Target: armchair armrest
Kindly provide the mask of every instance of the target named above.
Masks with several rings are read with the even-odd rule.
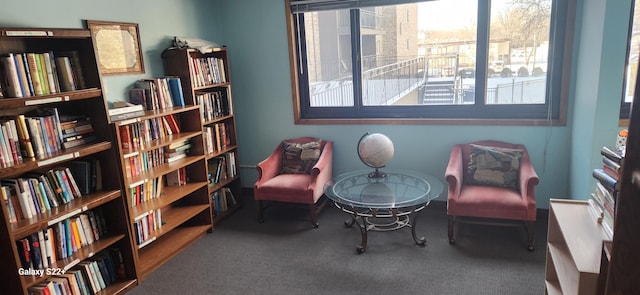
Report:
[[[463,171],[462,154],[462,150],[460,145],[454,145],[451,151],[449,162],[445,172],[445,179],[448,184],[448,200],[456,199],[460,193],[461,188],[463,179]]]
[[[321,154],[318,160],[312,169],[311,173],[312,179],[311,183],[309,184],[309,188],[311,189],[315,188],[322,192],[326,183],[331,180],[332,176],[333,142],[331,141],[326,141]]]
[[[282,165],[283,155],[282,147],[280,144],[266,159],[257,164],[256,168],[258,172],[258,178],[256,184],[256,186],[265,181],[271,179],[276,176],[280,174],[281,169]]]
[[[526,148],[523,154],[520,165],[520,183],[521,193],[527,200],[528,206],[536,206],[535,194],[534,190],[535,186],[539,183],[539,178],[536,173],[532,164]]]

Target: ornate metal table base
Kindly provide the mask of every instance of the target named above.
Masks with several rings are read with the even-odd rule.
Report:
[[[411,231],[412,237],[416,244],[422,246],[426,246],[426,238],[422,237],[418,238],[416,234],[416,222],[419,217],[415,214],[425,208],[429,203],[398,209],[371,209],[350,207],[336,203],[333,203],[343,211],[351,215],[351,219],[344,221],[345,227],[351,228],[356,223],[361,234],[361,243],[355,248],[358,254],[365,252],[368,238],[367,232],[372,231],[389,231],[401,229],[405,227],[410,227]]]

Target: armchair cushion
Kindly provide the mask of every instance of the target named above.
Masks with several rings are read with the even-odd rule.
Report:
[[[471,144],[471,149],[470,158],[467,171],[467,175],[464,179],[466,185],[480,185],[509,188],[518,191],[520,186],[519,179],[520,161],[524,152],[519,149],[514,149],[502,147],[494,147]]]
[[[282,141],[283,153],[283,157],[281,173],[284,174],[310,174],[313,167],[317,162],[320,156],[321,146],[318,141],[313,141],[301,143]]]

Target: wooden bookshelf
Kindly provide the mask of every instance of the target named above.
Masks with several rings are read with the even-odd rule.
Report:
[[[227,48],[221,47],[206,53],[202,53],[194,49],[185,49],[171,48],[164,51],[162,56],[165,74],[180,77],[184,93],[185,103],[189,105],[200,105],[202,109],[201,117],[205,142],[204,153],[207,163],[207,173],[210,179],[208,188],[214,216],[214,224],[218,222],[242,206],[241,197],[241,181],[238,175],[238,167],[239,163],[236,128],[230,77],[228,53]],[[221,158],[225,158],[222,172],[217,172],[217,164]],[[226,195],[229,190],[237,202],[233,204]]]
[[[600,258],[602,243],[608,238],[603,227],[589,210],[589,203],[585,201],[552,199],[550,201],[548,231],[548,240],[546,257],[545,290],[546,294],[596,294],[600,270]]]
[[[23,264],[17,244],[22,240],[54,228],[62,222],[70,222],[80,226],[80,217],[88,213],[109,212],[102,215],[107,232],[91,242],[87,235],[85,244],[76,243],[77,248],[65,258],[55,246],[57,260],[44,262],[41,270],[62,269],[66,271],[74,270],[80,262],[91,261],[107,251],[117,248],[123,260],[121,276],[114,282],[100,290],[98,294],[123,294],[137,283],[134,256],[129,226],[126,222],[127,212],[119,178],[112,176],[120,174],[113,136],[110,132],[95,132],[95,140],[66,150],[61,143],[71,139],[55,131],[62,125],[53,119],[69,115],[80,115],[89,118],[93,130],[108,130],[106,104],[102,89],[102,79],[98,69],[90,33],[87,29],[15,28],[0,28],[0,58],[15,57],[15,70],[19,75],[22,97],[13,97],[8,91],[8,85],[2,82],[2,102],[0,106],[0,116],[17,122],[17,115],[31,116],[38,111],[55,109],[58,115],[51,117],[43,115],[35,118],[43,122],[40,130],[43,142],[47,142],[46,154],[38,154],[32,158],[22,151],[23,147],[15,147],[15,154],[19,153],[23,158],[11,164],[3,163],[0,167],[0,179],[37,179],[32,174],[45,172],[53,168],[68,167],[73,161],[86,161],[94,164],[99,163],[99,167],[83,177],[98,177],[91,184],[90,193],[84,193],[70,201],[54,203],[57,193],[53,190],[31,191],[26,195],[32,203],[35,198],[42,208],[32,217],[13,220],[15,209],[22,211],[21,205],[4,200],[0,204],[0,275],[3,279],[2,292],[8,294],[29,294],[32,287],[49,282],[55,275],[46,273],[42,276],[20,275],[19,270],[29,267]],[[73,89],[63,89],[59,83],[58,70],[55,66],[55,58],[65,56],[73,60],[73,72],[77,73],[78,85]],[[25,62],[27,53],[49,58],[41,61],[40,66],[51,70],[47,72],[47,78],[32,76],[25,63],[18,62],[18,56],[23,56]],[[36,93],[34,83],[46,82],[49,88],[48,92]],[[42,187],[53,186],[52,179],[43,178],[34,182]],[[35,143],[36,129],[28,129],[32,147]],[[62,235],[57,232],[53,237],[56,243],[69,243],[61,240]],[[0,76],[8,76],[7,67],[3,67]],[[70,175],[77,180],[79,175],[74,172]],[[32,261],[36,253],[32,251],[29,256]],[[45,249],[43,253],[48,256],[53,254]]]
[[[119,152],[119,160],[128,210],[127,222],[132,232],[132,240],[135,257],[137,278],[142,279],[201,236],[201,234],[181,234],[185,232],[190,232],[192,228],[199,228],[198,232],[203,234],[212,229],[211,207],[208,196],[207,186],[206,161],[203,152],[202,124],[200,118],[200,107],[191,105],[183,107],[173,107],[160,110],[148,110],[143,116],[116,122],[113,126]],[[156,126],[154,130],[145,129],[159,121],[153,121],[170,115],[179,125],[179,133],[169,133],[170,128]],[[187,147],[183,151],[184,155],[176,160],[169,159],[175,145]],[[179,174],[184,174],[184,182],[178,185],[170,185],[170,179]],[[130,131],[135,129],[146,134],[138,136]],[[154,133],[153,137],[141,138]],[[131,143],[138,141],[137,146]]]

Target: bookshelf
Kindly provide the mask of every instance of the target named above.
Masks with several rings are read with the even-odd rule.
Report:
[[[128,211],[127,222],[131,228],[137,278],[142,279],[174,256],[194,241],[203,236],[212,229],[212,217],[209,199],[200,110],[198,106],[172,107],[153,110],[147,110],[143,116],[115,122],[113,127],[119,152],[119,160]]]
[[[628,135],[620,180],[620,190],[617,198],[614,225],[614,233],[612,243],[603,245],[603,253],[610,254],[606,262],[607,270],[603,289],[606,294],[640,294],[640,284],[637,280],[640,276],[640,238],[637,231],[640,227],[640,220],[638,213],[640,209],[640,152],[640,134],[640,130],[640,86],[637,76],[630,118]]]
[[[241,183],[237,172],[238,162],[238,151],[233,104],[232,88],[230,79],[228,53],[226,47],[214,49],[207,53],[202,53],[195,49],[179,48],[169,48],[162,53],[165,75],[177,76],[181,78],[184,100],[187,105],[198,105],[202,107],[201,115],[204,138],[204,152],[207,163],[206,167],[209,180],[208,190],[212,205],[212,211],[214,215],[214,224],[230,214],[242,206],[241,197]]]
[[[66,284],[73,288],[88,288],[101,294],[123,294],[137,283],[134,258],[129,226],[125,221],[127,214],[119,179],[111,176],[119,174],[113,136],[108,132],[93,133],[92,130],[108,130],[106,107],[91,38],[89,31],[84,29],[0,28],[0,76],[8,78],[1,83],[3,96],[0,111],[2,126],[0,174],[3,200],[0,204],[0,275],[3,279],[3,294],[28,294]],[[37,75],[29,69],[27,55],[40,60],[39,67],[46,75]],[[82,130],[93,137],[83,139],[72,133],[80,129],[74,119],[89,120]],[[63,82],[65,73],[76,79],[73,88]],[[22,114],[30,124],[20,131]],[[56,64],[57,59],[68,65]]]
[[[596,294],[600,272],[600,260],[603,241],[610,239],[607,234],[602,224],[597,222],[596,218],[591,211],[589,201],[576,200],[550,199],[545,278],[545,294]]]

